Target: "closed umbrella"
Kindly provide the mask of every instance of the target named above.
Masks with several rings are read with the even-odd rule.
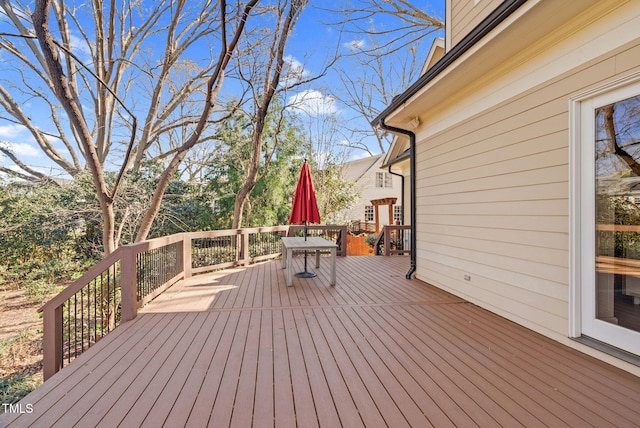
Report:
[[[312,179],[310,169],[306,160],[305,160],[302,166],[297,186],[294,195],[292,209],[289,221],[290,224],[304,224],[304,236],[306,241],[307,235],[307,229],[308,223],[320,223],[320,218]],[[309,278],[317,275],[307,270],[307,254],[305,250],[305,268],[304,272],[297,273],[296,276]]]

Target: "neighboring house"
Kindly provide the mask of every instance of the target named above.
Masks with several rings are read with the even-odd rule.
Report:
[[[402,184],[403,178],[388,172],[388,169],[380,169],[384,155],[377,155],[342,164],[341,176],[344,180],[355,182],[360,196],[357,202],[351,209],[341,212],[338,216],[346,222],[359,221],[375,224],[375,215],[376,209],[372,201],[391,198],[397,198],[392,210],[392,217],[390,220],[388,206],[379,206],[378,210],[380,227],[389,224],[393,224],[397,221],[402,221]]]
[[[640,173],[640,26],[640,1],[600,0],[558,1],[542,0],[446,0],[446,41],[433,48],[424,74],[372,123],[391,130],[398,135],[383,164],[404,175],[415,191],[405,204],[411,207],[415,245],[410,274],[567,345],[640,375],[640,258],[640,219],[636,187]]]

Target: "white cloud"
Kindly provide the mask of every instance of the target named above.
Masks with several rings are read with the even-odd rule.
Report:
[[[72,49],[75,54],[85,58],[85,59],[90,58],[91,52],[90,48],[85,39],[76,36],[72,34],[70,36],[70,42]]]
[[[0,126],[0,138],[13,138],[17,137],[20,133],[26,129],[24,126],[20,125],[11,124],[9,125]]]
[[[18,140],[27,141],[31,138],[24,138],[20,136],[26,129],[25,126],[13,124],[8,125],[0,126],[0,144],[11,151],[14,154],[18,156],[29,156],[36,157],[41,155],[40,150],[29,144],[24,142],[18,143],[9,140]]]
[[[330,95],[325,95],[316,90],[307,90],[290,97],[288,103],[294,109],[304,112],[311,116],[316,116],[326,114],[333,114],[338,112],[339,110],[336,104],[336,99]]]
[[[366,44],[364,39],[356,39],[358,40],[353,40],[349,42],[344,43],[343,46],[347,48],[351,51],[358,51],[364,49],[364,48]]]
[[[282,83],[286,86],[290,86],[296,83],[298,83],[308,78],[311,73],[305,68],[304,64],[299,61],[292,56],[290,55],[284,57],[284,61],[285,67],[284,72],[282,78]]]
[[[9,147],[12,152],[16,155],[21,156],[29,156],[36,157],[41,155],[41,152],[37,149],[30,145],[25,143],[9,143]]]

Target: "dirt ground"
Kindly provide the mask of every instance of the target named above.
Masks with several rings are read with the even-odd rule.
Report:
[[[8,339],[26,330],[42,329],[42,319],[37,311],[41,304],[31,302],[27,299],[22,290],[10,289],[6,290],[0,289],[0,341]]]
[[[24,290],[6,289],[0,289],[0,383],[5,386],[17,377],[22,377],[26,375],[35,375],[36,383],[42,383],[42,321],[37,310],[42,304],[32,302],[24,294]]]

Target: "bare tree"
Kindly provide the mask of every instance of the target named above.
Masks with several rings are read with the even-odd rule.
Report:
[[[619,136],[621,131],[616,128],[621,127],[625,127],[625,124],[616,123],[615,116],[615,105],[611,104],[605,106],[600,109],[603,117],[603,126],[606,137],[608,152],[616,155],[636,176],[640,176],[640,164],[638,161],[638,155],[637,151],[638,141],[634,139],[627,143],[626,148],[621,142]],[[635,117],[631,117],[629,122],[636,120],[640,109],[636,106],[633,110],[635,113]],[[635,149],[634,152],[630,150]]]
[[[366,152],[370,155],[374,154],[366,143],[372,136],[377,141],[379,152],[387,152],[390,142],[386,133],[377,129],[372,129],[369,123],[375,117],[387,106],[392,102],[394,96],[400,93],[416,80],[422,67],[416,47],[410,47],[395,53],[384,53],[383,48],[377,47],[377,55],[372,55],[372,51],[351,57],[338,67],[338,71],[341,87],[335,92],[335,96],[353,113],[357,116],[366,119],[366,121],[356,121],[344,131],[349,133],[347,140],[352,148]]]
[[[85,169],[91,172],[102,214],[104,251],[108,254],[118,246],[114,207],[122,177],[128,169],[140,168],[143,159],[155,158],[164,160],[166,165],[135,240],[145,239],[161,202],[164,190],[191,148],[202,141],[224,79],[226,68],[244,30],[247,19],[259,0],[254,0],[228,7],[225,0],[194,2],[183,0],[164,0],[153,2],[138,0],[105,2],[92,0],[76,8],[61,0],[36,0],[32,15],[27,7],[17,2],[0,0],[4,28],[10,26],[14,31],[0,34],[1,53],[14,59],[3,64],[10,76],[0,82],[0,105],[6,114],[0,118],[27,129],[45,155],[70,176],[75,177]],[[43,179],[42,175],[19,159],[8,144],[1,144],[0,150],[18,165],[24,178]],[[194,103],[200,101],[200,114],[179,115],[186,102]],[[24,108],[27,100],[48,113],[33,119]],[[189,53],[195,50],[200,53],[197,65],[190,64]],[[110,185],[104,173],[109,170],[118,172]],[[136,116],[141,113],[145,118],[138,129]]]
[[[365,118],[367,121],[349,121],[355,124],[362,124],[349,127],[348,139],[352,148],[373,154],[367,142],[373,137],[377,142],[379,151],[384,153],[388,150],[390,142],[386,133],[371,128],[368,123],[392,102],[393,97],[402,92],[419,77],[429,48],[425,43],[437,32],[444,29],[444,22],[436,17],[425,8],[405,0],[362,0],[356,4],[332,11],[340,18],[330,24],[340,29],[350,40],[344,44],[349,51],[337,69],[342,86],[334,91],[334,96],[347,106],[356,117]]]
[[[361,0],[355,4],[351,3],[338,10],[330,10],[340,18],[329,24],[339,27],[345,32],[357,35],[358,38],[369,37],[381,41],[373,47],[359,46],[365,54],[369,54],[373,56],[379,56],[379,48],[388,54],[414,45],[433,33],[444,28],[443,20],[433,16],[433,12],[426,10],[430,3],[424,2],[422,7],[416,5],[412,2],[405,0]],[[384,24],[376,25],[375,22],[378,17],[386,17]]]
[[[286,62],[285,51],[287,42],[297,21],[307,4],[307,0],[280,0],[271,10],[275,23],[271,29],[265,29],[247,44],[246,50],[253,53],[252,57],[241,56],[242,63],[238,67],[241,80],[247,84],[250,89],[250,101],[253,112],[253,126],[250,145],[250,159],[247,166],[244,181],[235,197],[232,227],[237,228],[242,226],[244,209],[250,194],[262,176],[268,172],[272,156],[278,145],[278,130],[274,133],[276,141],[265,152],[263,137],[266,120],[274,99],[278,96],[284,96],[287,91],[319,78],[324,75],[335,59],[330,60],[321,72],[312,77],[300,74],[295,65]],[[284,119],[284,110],[278,113],[281,117],[276,122],[281,124]]]
[[[149,208],[143,220],[136,239],[138,241],[146,239],[153,221],[159,210],[163,195],[169,183],[170,179],[178,170],[179,165],[184,159],[187,153],[199,140],[208,123],[210,117],[212,113],[225,76],[225,71],[233,53],[236,49],[250,13],[259,0],[253,0],[246,4],[239,18],[231,40],[227,42],[226,2],[222,0],[220,4],[220,11],[222,35],[222,47],[219,60],[214,71],[208,79],[205,105],[194,130],[190,137],[178,149],[161,176]]]

